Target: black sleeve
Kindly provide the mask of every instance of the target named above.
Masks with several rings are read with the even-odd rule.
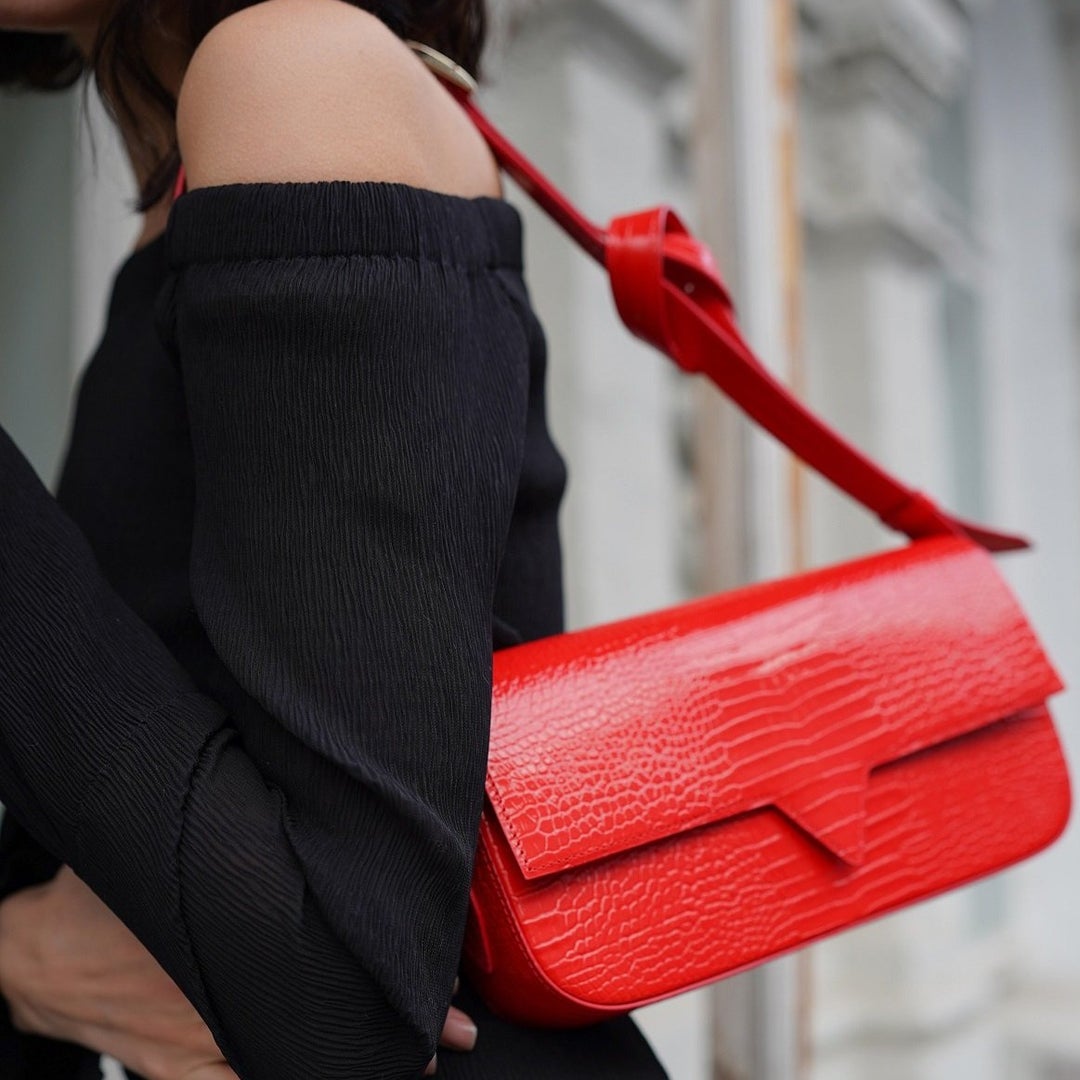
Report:
[[[502,276],[520,272],[520,217],[500,199],[466,199],[397,184],[334,182],[239,184],[193,190],[176,200],[167,227],[169,278],[157,301],[158,330],[182,374],[195,462],[196,502],[189,577],[196,611],[235,686],[227,701],[201,693],[160,640],[106,584],[85,541],[5,434],[0,449],[0,797],[47,850],[73,867],[142,940],[196,1005],[242,1080],[414,1078],[434,1052],[457,969],[482,796],[490,713],[492,597],[521,469],[528,386],[528,342]]]

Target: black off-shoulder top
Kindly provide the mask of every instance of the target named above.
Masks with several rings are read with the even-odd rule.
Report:
[[[397,1080],[419,1076],[436,1048],[458,966],[483,788],[490,715],[491,650],[563,630],[562,574],[557,516],[568,473],[545,421],[546,340],[522,275],[523,221],[514,205],[493,197],[467,198],[388,181],[231,184],[188,191],[174,202],[165,233],[130,255],[114,275],[105,330],[77,386],[77,407],[54,499],[6,433],[0,434],[0,796],[7,808],[0,840],[0,895],[48,878],[67,862],[141,939],[202,1014],[241,1080]],[[469,1054],[439,1050],[439,1077],[479,1080],[645,1080],[666,1075],[629,1016],[571,1032],[530,1029],[494,1018],[465,982],[455,1001],[478,1021],[478,1046]],[[98,1077],[96,1057],[80,1048],[19,1034],[0,1023],[0,1072],[8,1080]]]

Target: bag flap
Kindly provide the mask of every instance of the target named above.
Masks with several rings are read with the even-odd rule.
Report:
[[[988,552],[962,537],[937,537],[858,560],[499,650],[493,656],[494,684],[487,795],[525,878],[537,878],[766,806],[777,808],[836,855],[855,866],[862,856],[864,794],[871,769],[1039,704],[1063,686]]]

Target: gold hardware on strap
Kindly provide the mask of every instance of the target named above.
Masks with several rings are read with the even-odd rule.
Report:
[[[446,55],[423,43],[412,39],[403,39],[436,74],[444,76],[469,93],[475,92],[477,88],[477,82],[466,69],[452,60]]]

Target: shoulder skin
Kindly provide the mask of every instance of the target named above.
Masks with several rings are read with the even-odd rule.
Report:
[[[177,102],[177,136],[189,188],[238,182],[343,180],[381,180],[402,182],[465,196],[502,195],[497,163],[479,132],[434,74],[379,18],[342,0],[265,0],[227,16],[198,45],[185,72]]]

